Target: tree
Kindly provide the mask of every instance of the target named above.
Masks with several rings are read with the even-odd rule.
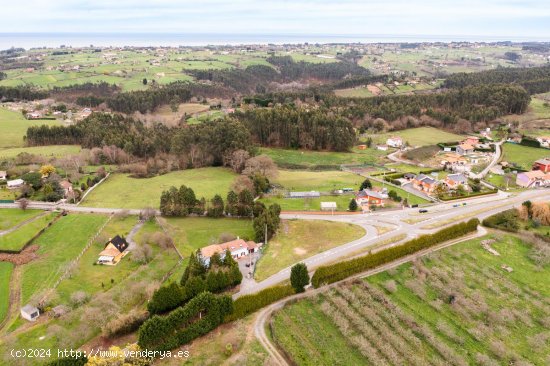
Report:
[[[56,170],[54,166],[50,164],[48,164],[42,166],[39,171],[41,175],[47,177],[56,172]]]
[[[210,205],[208,209],[207,215],[210,217],[222,217],[224,212],[224,203],[222,198],[220,195],[216,194],[210,202]]]
[[[526,208],[529,220],[531,217],[532,219],[532,207],[533,205],[531,201],[529,200],[522,202],[522,206],[524,206]]]
[[[290,282],[296,293],[301,293],[305,291],[304,287],[308,285],[310,281],[310,278],[308,273],[307,266],[303,263],[298,263],[291,268]]]
[[[365,189],[372,189],[372,185],[371,181],[367,178],[361,184],[359,190],[361,191]]]
[[[261,155],[251,158],[246,161],[244,171],[243,169],[243,174],[251,177],[257,174],[265,177],[269,179],[273,179],[277,177],[278,173],[277,167],[271,158],[265,155]]]
[[[41,176],[41,174],[37,172],[31,172],[24,174],[21,178],[34,189],[37,190],[41,188],[43,184]]]
[[[18,203],[18,207],[22,210],[26,210],[29,204],[29,201],[25,198],[21,198],[23,199],[18,200],[17,205]]]
[[[229,191],[226,200],[226,206],[225,210],[227,214],[233,216],[237,216],[238,214],[238,198],[237,194],[233,191]]]
[[[148,82],[147,78],[143,78],[142,83],[144,84],[142,85],[147,85],[148,83]]]
[[[358,208],[358,206],[356,200],[352,198],[350,201],[348,208],[349,208],[349,211],[353,211],[352,212],[357,210]]]

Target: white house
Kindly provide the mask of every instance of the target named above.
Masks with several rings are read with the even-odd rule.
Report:
[[[28,304],[23,307],[22,307],[20,311],[22,318],[26,319],[30,321],[34,321],[39,317],[40,313],[39,309],[29,304]]]
[[[399,148],[403,145],[403,141],[401,137],[395,136],[397,137],[391,137],[387,139],[386,144],[387,145],[394,148]]]
[[[25,183],[23,179],[14,179],[16,180],[7,181],[7,187],[10,189],[15,189],[20,187]]]
[[[7,180],[7,172],[5,171],[0,171],[0,180]]]
[[[201,248],[199,254],[204,264],[208,266],[210,263],[210,259],[214,254],[218,253],[222,259],[225,255],[226,250],[229,250],[233,258],[237,259],[245,256],[251,253],[256,252],[259,247],[259,245],[252,241],[247,242],[242,239],[238,238],[237,239],[227,242],[220,244],[215,244],[211,245]]]

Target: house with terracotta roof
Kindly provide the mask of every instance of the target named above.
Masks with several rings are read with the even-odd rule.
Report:
[[[456,151],[459,155],[465,155],[470,154],[474,152],[474,146],[470,144],[466,143],[463,142],[457,146]]]
[[[536,160],[533,166],[533,170],[539,170],[545,173],[546,173],[550,172],[550,159],[546,158],[541,159],[537,160]]]
[[[438,184],[437,180],[432,177],[428,176],[424,174],[419,174],[413,179],[412,183],[414,188],[421,191],[428,193],[428,194],[433,193]]]
[[[371,206],[376,206],[383,207],[386,201],[389,197],[385,192],[381,192],[367,189],[364,189],[356,194],[355,200],[358,206],[364,211],[370,211]]]
[[[446,153],[439,158],[440,164],[446,169],[450,170],[454,172],[462,172],[470,170],[470,167],[466,158],[456,153]]]
[[[475,136],[468,136],[462,143],[470,145],[475,146],[480,143],[480,138]]]
[[[526,188],[535,188],[547,186],[550,181],[550,173],[545,173],[540,170],[532,170],[534,171],[525,172],[517,174],[516,181],[516,185]]]
[[[215,254],[219,254],[222,260],[225,254],[228,249],[234,259],[238,259],[252,253],[256,253],[259,249],[260,245],[252,241],[246,241],[242,239],[238,238],[237,239],[227,242],[219,244],[215,244],[204,247],[200,249],[199,253],[200,257],[205,265],[208,266],[210,262],[210,258]]]
[[[59,182],[60,186],[64,189],[64,197],[68,197],[69,195],[69,194],[73,192],[73,188],[72,184],[68,181],[67,180],[63,180]]]
[[[120,261],[128,252],[127,250],[129,245],[124,238],[118,235],[113,238],[109,240],[105,246],[103,251],[99,253],[99,257],[97,263],[107,265],[117,265]]]

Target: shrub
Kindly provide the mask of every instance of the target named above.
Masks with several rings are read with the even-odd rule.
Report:
[[[488,217],[483,220],[482,224],[487,227],[492,228],[498,229],[510,232],[517,232],[520,227],[519,222],[518,213],[517,209],[511,209],[496,214]]]
[[[247,295],[238,298],[233,304],[233,312],[225,317],[225,322],[233,321],[244,317],[266,306],[279,300],[292,295],[295,293],[293,287],[289,285],[280,285],[267,288],[255,294]]]
[[[352,198],[350,201],[349,206],[350,207],[348,207],[351,212],[352,210],[352,212],[357,210],[358,208],[358,206],[355,199]]]
[[[73,306],[77,307],[86,303],[89,299],[88,295],[83,291],[79,291],[75,292],[71,295],[70,300]]]
[[[308,272],[307,267],[304,263],[298,263],[291,268],[290,282],[296,293],[301,293],[305,291],[304,287],[308,285],[310,281]]]
[[[139,328],[138,337],[138,344],[142,349],[155,350],[171,350],[189,342],[194,339],[209,332],[221,324],[225,316],[233,311],[233,303],[230,297],[226,296],[216,296],[208,292],[204,292],[197,296],[184,306],[172,311],[168,316],[160,316],[156,315],[149,319]]]
[[[138,329],[140,325],[144,323],[147,319],[149,315],[148,312],[144,311],[133,310],[127,314],[119,316],[113,319],[103,326],[102,330],[102,334],[104,337],[111,338],[123,335],[128,334]]]
[[[479,223],[478,219],[473,219],[467,222],[457,224],[441,230],[433,234],[423,235],[407,242],[401,245],[385,249],[368,255],[326,266],[322,266],[317,269],[312,278],[312,285],[316,288],[322,285],[339,281],[353,275],[392,261],[438,244],[467,234],[476,230]]]
[[[148,311],[152,314],[157,314],[162,313],[166,311],[174,309],[183,303],[185,295],[183,290],[178,284],[173,282],[170,285],[161,287],[154,293],[152,299],[147,305]]]

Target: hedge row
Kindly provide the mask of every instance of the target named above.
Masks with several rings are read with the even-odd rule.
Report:
[[[184,306],[173,311],[166,316],[155,315],[144,323],[139,329],[138,336],[138,345],[143,349],[165,351],[173,349],[189,342],[194,339],[207,333],[214,329],[223,322],[225,316],[233,311],[233,303],[231,298],[227,296],[217,296],[207,292],[203,292],[191,300]]]
[[[518,213],[517,209],[513,208],[513,209],[506,210],[490,216],[486,218],[482,221],[483,226],[510,232],[518,232],[520,227]]]
[[[259,309],[286,297],[293,295],[295,292],[291,285],[281,285],[279,286],[269,287],[255,294],[247,295],[238,298],[233,304],[233,312],[226,316],[224,320],[226,323],[238,319],[243,318]]]
[[[494,194],[498,193],[498,189],[494,189],[494,190],[485,191],[481,192],[475,192],[462,196],[449,196],[447,197],[443,196],[439,198],[442,201],[449,201],[463,199],[492,194]]]
[[[417,238],[411,240],[401,245],[385,249],[368,255],[331,265],[319,267],[315,272],[311,281],[312,285],[317,288],[323,285],[339,281],[353,275],[406,256],[435,245],[464,235],[472,232],[476,230],[479,223],[479,219],[472,219],[467,222],[460,223],[441,230],[433,234],[423,235]]]

